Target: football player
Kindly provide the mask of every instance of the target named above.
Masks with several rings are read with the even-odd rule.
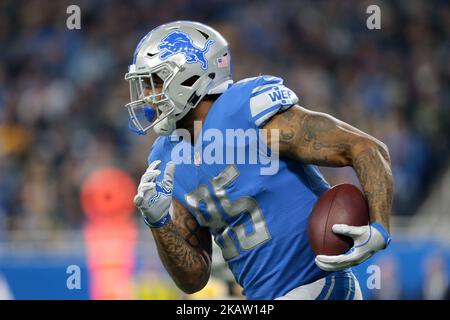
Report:
[[[161,260],[176,285],[187,294],[197,292],[205,286],[210,276],[212,237],[219,246],[228,265],[247,299],[362,299],[359,285],[350,268],[364,261],[389,244],[389,218],[392,204],[393,186],[389,154],[386,146],[375,138],[329,115],[312,111],[298,105],[297,95],[284,85],[282,79],[274,76],[261,76],[233,82],[229,44],[217,31],[201,23],[186,21],[177,21],[156,27],[142,39],[137,47],[125,78],[129,82],[131,101],[126,106],[130,115],[130,128],[141,135],[153,128],[159,136],[153,145],[148,160],[149,165],[141,180],[135,201],[154,237]],[[333,232],[354,238],[354,247],[344,254],[335,256],[315,256],[308,242],[306,223],[317,198],[330,187],[315,165],[338,167],[352,166],[360,180],[369,204],[371,224],[366,226],[333,225]],[[202,160],[202,153],[209,140],[202,137],[202,133],[212,130],[226,136],[229,129],[245,131],[267,129],[267,134],[242,140],[236,145],[227,141],[222,144],[224,152],[250,150],[253,144],[269,146],[279,158],[277,174],[261,174],[262,164],[243,161],[210,163]],[[174,161],[173,156],[180,150],[189,150],[183,157],[184,161]],[[201,130],[195,130],[197,122],[201,122]]]

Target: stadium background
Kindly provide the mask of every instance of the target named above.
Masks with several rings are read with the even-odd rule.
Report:
[[[368,132],[386,143],[390,148],[396,187],[393,221],[393,242],[390,248],[356,269],[366,299],[449,299],[450,244],[450,102],[450,4],[446,1],[244,1],[235,0],[107,1],[20,1],[2,0],[0,4],[0,298],[32,299],[127,298],[133,299],[186,298],[173,285],[160,264],[151,236],[136,211],[123,219],[127,232],[113,232],[122,227],[88,230],[94,223],[86,217],[80,202],[81,187],[87,176],[101,168],[113,166],[127,172],[136,182],[145,170],[148,152],[155,135],[137,137],[127,129],[128,116],[123,106],[128,100],[128,86],[123,78],[135,47],[141,37],[160,23],[182,19],[195,20],[209,24],[221,32],[231,44],[234,80],[261,74],[280,75],[299,97],[302,105],[315,110],[327,112]],[[207,289],[196,297],[223,298],[239,291],[217,258],[213,278]],[[349,182],[358,184],[351,168],[322,170],[331,183]],[[381,7],[382,30],[366,29],[367,8],[372,3]],[[76,3],[81,9],[81,30],[68,30],[66,7]],[[70,265],[80,266],[82,288],[70,290],[67,285]],[[365,282],[373,271],[369,265],[378,265],[381,270],[381,289],[368,289]]]

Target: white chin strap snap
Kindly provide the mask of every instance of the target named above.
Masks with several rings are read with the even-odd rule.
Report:
[[[158,123],[153,127],[154,131],[159,135],[167,136],[171,134],[175,129],[175,122],[173,119],[169,119],[169,116]]]

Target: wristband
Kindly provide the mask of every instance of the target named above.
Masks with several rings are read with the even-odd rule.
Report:
[[[384,240],[385,244],[386,245],[382,248],[384,249],[390,244],[391,240],[391,239],[388,233],[384,227],[383,226],[383,225],[377,222],[373,223],[370,225],[379,232],[382,236]]]
[[[152,223],[148,221],[147,217],[144,217],[144,221],[146,225],[150,228],[160,228],[162,227],[171,221],[171,217],[169,213],[166,214],[166,215],[156,222],[154,222]]]

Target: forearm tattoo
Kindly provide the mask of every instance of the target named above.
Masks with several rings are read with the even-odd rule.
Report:
[[[389,230],[389,215],[392,209],[393,195],[393,180],[388,155],[386,158],[386,152],[381,148],[371,148],[363,151],[355,157],[353,164],[354,169],[364,190],[368,203],[372,221],[377,221],[381,223]]]
[[[180,289],[189,291],[189,286],[194,283],[204,283],[208,280],[210,271],[211,239],[208,233],[201,229],[190,214],[184,208],[179,205],[174,204],[173,208],[172,221],[161,228],[156,229],[152,229],[159,255],[163,264]]]

